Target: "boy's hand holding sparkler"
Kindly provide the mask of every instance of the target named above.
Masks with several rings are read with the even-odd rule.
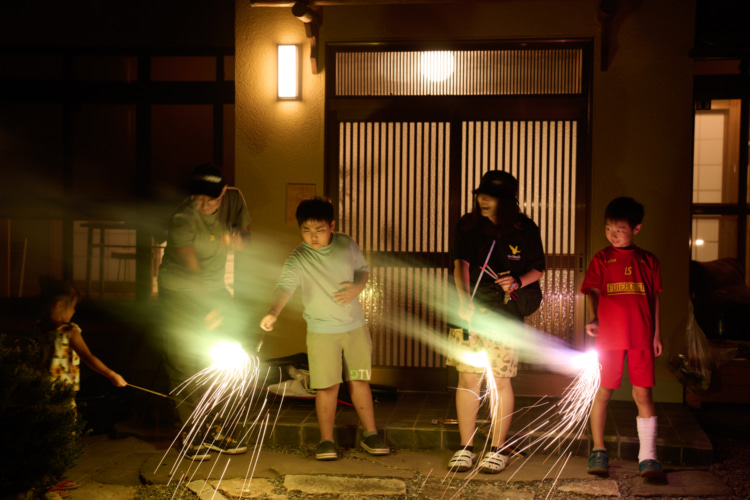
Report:
[[[599,325],[598,318],[595,318],[588,323],[587,323],[586,327],[586,331],[587,335],[594,337],[598,336],[598,327]]]
[[[278,317],[277,315],[270,313],[263,317],[260,323],[260,327],[267,332],[272,331]]]

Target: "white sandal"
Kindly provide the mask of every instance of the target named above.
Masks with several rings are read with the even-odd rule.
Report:
[[[465,472],[471,469],[474,465],[476,461],[476,454],[465,449],[457,450],[450,460],[448,466],[451,471],[461,472]]]
[[[509,457],[498,452],[487,451],[479,466],[479,472],[489,474],[495,474],[499,473],[507,467],[509,461]]]

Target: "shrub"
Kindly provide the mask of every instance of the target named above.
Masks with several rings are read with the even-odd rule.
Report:
[[[0,430],[0,441],[3,445],[3,452],[0,459],[0,482],[6,494],[19,494],[34,489],[44,491],[61,480],[67,470],[74,466],[81,454],[80,438],[84,429],[84,424],[76,415],[73,389],[34,368],[39,358],[39,349],[34,341],[22,342],[10,342],[6,335],[0,335]]]

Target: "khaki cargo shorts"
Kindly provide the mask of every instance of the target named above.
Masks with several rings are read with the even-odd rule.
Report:
[[[476,332],[472,332],[469,340],[463,341],[463,330],[451,328],[449,332],[449,343],[458,351],[477,353],[485,351],[491,368],[495,377],[500,378],[510,378],[517,376],[518,360],[518,349],[508,347],[483,337]],[[449,366],[455,366],[458,372],[477,373],[483,373],[486,367],[480,367],[469,364],[463,360],[449,357],[445,363]]]

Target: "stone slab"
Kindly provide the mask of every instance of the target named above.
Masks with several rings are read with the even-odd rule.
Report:
[[[415,452],[411,451],[403,451],[384,457],[369,457],[369,461],[386,466],[418,472],[427,477],[465,479],[494,482],[498,480],[517,482],[526,482],[539,481],[545,479],[552,481],[556,475],[560,474],[560,479],[582,479],[592,477],[586,473],[588,463],[586,458],[580,457],[572,457],[563,465],[563,461],[558,461],[558,457],[537,455],[512,459],[509,467],[498,475],[490,474],[478,474],[475,470],[463,473],[450,472],[447,467],[448,461],[454,452],[444,450]]]
[[[216,489],[223,492],[227,496],[231,498],[238,498],[240,497],[249,499],[258,498],[271,498],[276,487],[275,485],[266,479],[258,478],[251,478],[250,480],[240,479],[229,479],[221,481],[210,481],[210,484]]]
[[[478,489],[474,495],[472,495],[472,500],[534,500],[534,494],[526,492],[511,490],[506,490],[490,485],[484,485]]]
[[[421,500],[443,500],[447,499],[460,500],[463,498],[457,486],[447,483],[443,483],[439,481],[430,479],[423,483],[418,491],[417,498]]]
[[[330,462],[316,460],[311,456],[263,451],[257,456],[250,452],[242,455],[231,456],[213,453],[211,459],[203,462],[194,462],[182,459],[178,464],[178,453],[174,450],[170,450],[165,454],[154,454],[141,466],[140,473],[144,482],[152,484],[166,484],[173,478],[185,477],[190,480],[205,479],[211,480],[245,478],[251,475],[255,478],[270,478],[293,474],[303,475],[308,474],[329,474],[371,477],[393,477],[410,478],[414,476],[414,471],[389,465],[386,459],[394,457],[382,457],[386,460],[376,462],[362,458],[352,457]]]
[[[407,487],[403,481],[396,479],[360,478],[333,476],[287,475],[284,481],[284,485],[289,492],[300,492],[308,494],[313,494],[362,495],[373,496],[377,495],[394,496],[405,496]]]
[[[109,500],[132,500],[135,496],[137,487],[120,485],[104,484],[89,480],[80,484],[79,488],[70,491],[70,496],[65,498],[84,499]],[[58,498],[63,498],[58,495],[55,496]]]
[[[196,480],[187,484],[187,488],[198,495],[199,500],[229,500],[220,492],[215,490],[211,484],[204,480]]]
[[[664,475],[663,478],[645,479],[638,477],[630,479],[630,495],[647,497],[660,496],[683,497],[712,497],[731,496],[733,491],[715,476],[705,471],[691,470],[672,472]]]
[[[607,480],[597,480],[574,482],[558,486],[557,490],[561,492],[582,495],[602,497],[621,497],[617,482],[613,480],[605,479]]]
[[[104,484],[128,486],[138,486],[142,483],[139,478],[140,465],[158,451],[152,443],[148,443],[135,437],[129,437],[122,439],[110,439],[107,435],[86,436],[84,451],[76,465],[67,472],[67,478],[80,483],[88,481],[93,481]]]

